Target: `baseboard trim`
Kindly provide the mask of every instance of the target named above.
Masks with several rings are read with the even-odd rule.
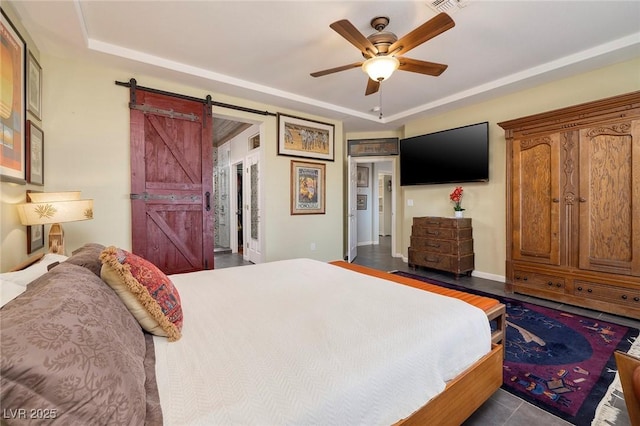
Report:
[[[506,277],[500,275],[488,273],[480,271],[474,271],[476,270],[472,271],[472,276],[476,277],[490,280],[504,283],[505,281],[506,283]]]
[[[505,283],[506,281],[506,277],[501,275],[493,274],[480,271],[474,270],[471,275],[475,277],[481,278],[494,281]],[[408,263],[408,257],[403,256],[401,253],[394,254],[394,257],[398,257],[402,259],[404,263]]]

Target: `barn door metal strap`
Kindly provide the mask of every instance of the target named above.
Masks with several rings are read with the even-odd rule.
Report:
[[[152,200],[171,201],[190,201],[195,202],[200,201],[201,197],[194,195],[189,195],[179,196],[175,194],[150,194],[146,192],[140,194],[130,194],[130,200],[142,200],[145,202]]]
[[[146,114],[151,113],[155,115],[159,115],[167,117],[174,119],[183,119],[195,122],[199,121],[199,117],[192,113],[188,114],[176,112],[173,110],[168,110],[152,107],[143,104],[141,105],[130,105],[130,109],[139,110]]]

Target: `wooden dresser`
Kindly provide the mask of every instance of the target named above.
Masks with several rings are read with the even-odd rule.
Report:
[[[414,217],[410,242],[408,264],[413,267],[420,266],[454,273],[457,277],[462,274],[469,274],[474,268],[474,258],[472,232],[471,219],[467,218],[425,217]]]
[[[640,319],[640,91],[500,123],[505,132],[507,159],[507,204],[506,289],[512,291]]]

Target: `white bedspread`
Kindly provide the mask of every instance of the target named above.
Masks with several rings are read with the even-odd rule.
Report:
[[[444,389],[446,383],[490,350],[490,327],[483,311],[461,301],[364,275],[322,262],[306,259],[296,259],[255,265],[170,276],[181,295],[184,315],[183,338],[171,344],[165,338],[155,338],[158,386],[165,425],[389,425],[411,414]]]

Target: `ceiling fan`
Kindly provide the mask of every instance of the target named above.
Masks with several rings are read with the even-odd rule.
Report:
[[[401,55],[455,26],[454,21],[445,13],[441,13],[431,19],[399,39],[392,33],[384,30],[390,21],[388,17],[375,17],[370,24],[377,32],[366,37],[360,32],[347,20],[342,20],[332,23],[330,27],[362,52],[365,61],[357,62],[350,64],[311,73],[314,78],[354,68],[361,67],[369,75],[365,95],[369,95],[377,92],[382,81],[389,78],[396,69],[428,75],[437,76],[446,70],[448,65],[402,57]]]

